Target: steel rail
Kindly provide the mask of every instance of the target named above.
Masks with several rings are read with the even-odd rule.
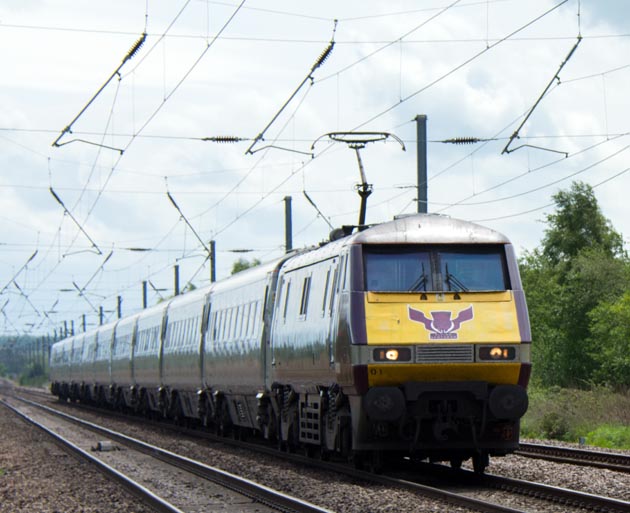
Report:
[[[282,458],[300,464],[304,464],[327,471],[333,471],[354,478],[372,482],[386,486],[401,488],[423,496],[487,513],[523,513],[518,510],[476,499],[405,479],[376,474],[356,469],[344,464],[324,461],[296,454],[285,453],[269,447],[214,435],[208,432],[179,428],[187,435],[211,440],[241,448],[251,449],[268,455]],[[588,509],[613,513],[630,513],[630,504],[625,501],[553,486],[487,474],[482,476],[463,470],[455,472],[449,467],[438,465],[430,465],[433,477],[440,474],[443,479],[463,480],[470,484],[480,485],[526,496],[531,496],[551,502],[572,505],[578,505]],[[172,428],[172,424],[154,423],[154,426]],[[411,474],[418,469],[409,468],[404,471]]]
[[[160,513],[186,513],[155,494],[140,484],[79,447],[63,437],[49,429],[26,414],[20,411],[1,398],[0,403],[23,420],[37,428],[53,439],[54,442],[64,450],[75,456],[80,460],[86,461],[93,465],[100,471],[110,478],[118,482],[139,499]]]
[[[332,513],[331,511],[320,507],[249,480],[158,447],[65,413],[41,404],[16,396],[18,400],[81,426],[162,461],[243,495],[279,511],[301,513]]]
[[[585,466],[589,466],[621,472],[630,473],[630,455],[617,453],[607,453],[605,452],[540,444],[520,443],[520,449],[514,453],[520,456],[557,462]]]
[[[282,452],[267,446],[249,443],[239,440],[222,437],[206,432],[182,429],[188,435],[208,439],[243,449],[244,448],[275,457],[301,465],[307,465],[312,468],[344,475],[351,478],[403,490],[446,503],[450,505],[460,506],[484,513],[524,513],[524,511],[470,497],[465,495],[422,484],[380,475],[357,469],[347,465],[310,458],[299,454]],[[75,418],[72,416],[40,404],[18,397],[20,400],[64,417]],[[155,456],[155,450],[167,456],[173,454],[151,446],[137,440],[142,445],[146,446],[153,456]],[[160,423],[154,423],[153,426],[162,428],[171,426],[170,424]],[[100,431],[110,437],[106,428],[94,426]],[[129,437],[119,434],[121,443]],[[77,421],[90,425],[91,423],[77,418]],[[104,412],[100,409],[99,414]],[[309,512],[314,510],[304,510]]]
[[[480,483],[496,489],[508,491],[532,496],[557,503],[588,509],[595,511],[602,511],[610,513],[630,513],[630,503],[626,501],[568,489],[549,485],[488,474],[481,476],[473,476],[478,478],[481,477]],[[466,471],[462,471],[471,474],[473,472]]]

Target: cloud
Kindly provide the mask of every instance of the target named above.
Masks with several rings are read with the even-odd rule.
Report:
[[[82,297],[60,290],[85,281],[100,267],[104,256],[86,252],[91,245],[48,192],[51,185],[103,252],[115,251],[88,291],[108,310],[113,312],[117,295],[125,296],[125,314],[141,308],[141,281],[149,279],[158,287],[171,288],[174,264],[180,265],[181,280],[208,283],[202,247],[166,197],[166,185],[203,241],[217,240],[219,277],[228,276],[238,249],[255,249],[246,256],[266,260],[283,253],[284,196],[293,196],[294,245],[312,245],[326,239],[330,229],[302,194],[307,191],[325,217],[336,226],[357,221],[359,171],[353,149],[321,139],[310,157],[312,143],[328,132],[355,129],[391,132],[405,141],[405,152],[395,143],[370,143],[361,153],[367,178],[375,189],[368,201],[368,222],[379,222],[416,209],[416,114],[428,115],[429,209],[477,221],[506,233],[519,248],[535,248],[544,228],[545,207],[559,188],[570,186],[570,175],[598,161],[602,162],[576,176],[594,185],[604,211],[618,230],[628,234],[630,220],[617,192],[630,184],[630,173],[605,182],[623,169],[623,156],[604,160],[629,142],[615,135],[626,131],[628,70],[628,37],[621,37],[624,5],[620,2],[581,1],[582,43],[522,129],[514,145],[530,145],[508,154],[501,154],[506,142],[553,76],[577,38],[577,2],[568,3],[503,43],[485,49],[556,4],[546,0],[538,2],[464,2],[431,20],[439,10],[407,1],[397,5],[323,2],[287,7],[265,2],[243,8],[209,50],[212,35],[226,22],[236,6],[192,1],[177,18],[183,4],[159,1],[147,5],[112,2],[80,10],[73,2],[26,2],[2,8],[0,41],[5,49],[0,87],[0,156],[4,268],[0,276],[4,281],[38,248],[26,290],[41,309],[61,297],[56,323],[79,318],[90,309]],[[288,100],[330,40],[334,19],[338,19],[335,49],[272,124],[256,147],[281,146],[246,155],[246,149]],[[146,26],[146,43],[88,106],[88,102],[114,71]],[[10,315],[23,328],[37,316],[15,298]],[[54,149],[51,144],[85,106],[85,111],[61,141],[84,139]],[[474,145],[455,145],[438,142],[457,137],[496,139]],[[233,145],[203,141],[199,138],[226,135],[249,139]],[[569,159],[551,150],[570,152]]]

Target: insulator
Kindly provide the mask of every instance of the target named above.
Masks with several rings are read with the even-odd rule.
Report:
[[[204,141],[208,141],[220,143],[235,143],[244,140],[244,139],[239,137],[233,136],[213,136],[211,137],[206,137],[201,139]]]
[[[327,59],[330,55],[334,47],[334,42],[333,40],[325,50],[324,50],[315,63],[312,68],[311,71],[313,71],[322,65]]]
[[[460,144],[472,144],[477,143],[482,141],[483,140],[478,138],[472,137],[461,137],[457,138],[449,139],[442,141],[443,143]]]
[[[148,35],[145,31],[142,35],[131,48],[124,59],[123,62],[125,62],[133,57],[143,45],[145,41],[147,36]]]

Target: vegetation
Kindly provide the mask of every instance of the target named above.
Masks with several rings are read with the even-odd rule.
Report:
[[[630,449],[630,395],[617,393],[606,387],[595,387],[591,390],[566,389],[558,387],[542,388],[534,386],[529,389],[530,407],[521,424],[521,436],[529,438],[556,439],[571,442],[578,442],[581,438],[588,445],[621,449]]]
[[[233,275],[244,270],[260,265],[261,261],[255,258],[251,262],[243,258],[239,258],[238,260],[234,262],[231,273]]]
[[[20,375],[19,380],[19,384],[22,386],[27,386],[40,387],[46,384],[48,377],[43,366],[39,363],[32,363],[27,366],[24,372]]]
[[[630,449],[630,262],[623,248],[623,238],[603,215],[590,186],[575,182],[568,191],[562,191],[555,195],[556,211],[546,217],[547,227],[540,247],[521,258],[521,274],[528,304],[532,329],[533,385],[530,389],[530,407],[522,423],[522,435],[526,437],[547,438],[576,442],[582,438],[589,445]]]
[[[623,249],[623,239],[603,216],[590,186],[575,182],[569,191],[562,191],[555,195],[556,212],[547,216],[547,228],[540,248],[525,254],[520,263],[523,284],[527,298],[532,327],[533,347],[534,381],[539,385],[586,388],[593,384],[610,386],[618,390],[627,389],[630,384],[630,323],[630,263]]]
[[[24,336],[18,338],[12,337],[0,337],[0,376],[18,380],[22,383],[37,386],[44,384],[47,380],[47,360],[48,358],[47,347],[43,340],[32,337]]]

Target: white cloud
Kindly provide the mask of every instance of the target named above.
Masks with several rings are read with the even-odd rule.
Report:
[[[484,223],[507,234],[518,248],[535,248],[543,231],[545,210],[534,210],[551,202],[551,194],[570,186],[571,179],[552,184],[624,148],[629,138],[611,138],[625,130],[630,107],[626,90],[630,69],[613,70],[626,64],[630,40],[621,34],[628,9],[624,2],[581,1],[582,43],[560,74],[561,82],[541,101],[514,143],[534,145],[501,156],[508,139],[556,71],[578,36],[577,1],[572,1],[460,68],[465,61],[555,5],[551,0],[463,2],[396,43],[397,39],[439,12],[444,2],[415,3],[320,2],[296,6],[269,0],[246,5],[193,69],[194,62],[237,6],[191,1],[162,42],[158,39],[186,3],[149,2],[146,44],[93,102],[61,142],[76,138],[127,150],[121,158],[117,151],[78,141],[55,149],[51,144],[121,62],[145,27],[145,3],[112,2],[81,9],[73,2],[23,2],[0,8],[0,45],[11,50],[0,56],[0,150],[3,247],[1,280],[8,281],[35,249],[39,249],[25,282],[32,301],[42,310],[60,298],[57,324],[91,312],[84,298],[58,290],[88,281],[111,249],[115,253],[91,284],[92,299],[113,311],[117,295],[124,295],[124,313],[140,307],[141,282],[149,278],[157,287],[172,288],[172,265],[179,264],[183,283],[195,274],[204,260],[203,249],[167,198],[164,176],[179,206],[204,240],[217,239],[219,277],[226,276],[239,255],[228,250],[257,249],[245,256],[267,259],[282,252],[284,196],[293,195],[295,245],[309,245],[325,239],[330,229],[301,193],[305,189],[335,226],[356,222],[359,199],[353,187],[360,180],[355,155],[343,145],[317,142],[314,161],[304,154],[271,149],[244,155],[252,140],[235,144],[203,142],[193,138],[230,135],[252,139],[265,127],[310,69],[331,38],[334,18],[338,20],[334,52],[272,125],[255,149],[271,144],[304,152],[324,133],[361,126],[361,130],[390,131],[406,141],[406,153],[395,143],[372,143],[362,151],[367,177],[375,189],[368,201],[368,221],[377,222],[414,209],[416,173],[415,114],[427,114],[430,141],[459,137],[499,138],[476,146],[429,143],[429,209]],[[604,212],[620,232],[630,233],[630,220],[618,191],[630,186],[630,172],[594,189]],[[624,169],[624,153],[576,176],[594,186]],[[85,253],[90,244],[49,193],[51,184],[104,254]],[[11,319],[21,327],[37,318],[12,290]],[[281,14],[288,9],[302,10],[299,16]],[[568,160],[548,149],[569,152]],[[155,248],[141,254],[128,248]],[[389,42],[395,43],[357,63]],[[208,279],[206,269],[195,280]],[[142,134],[131,138],[147,122]]]

